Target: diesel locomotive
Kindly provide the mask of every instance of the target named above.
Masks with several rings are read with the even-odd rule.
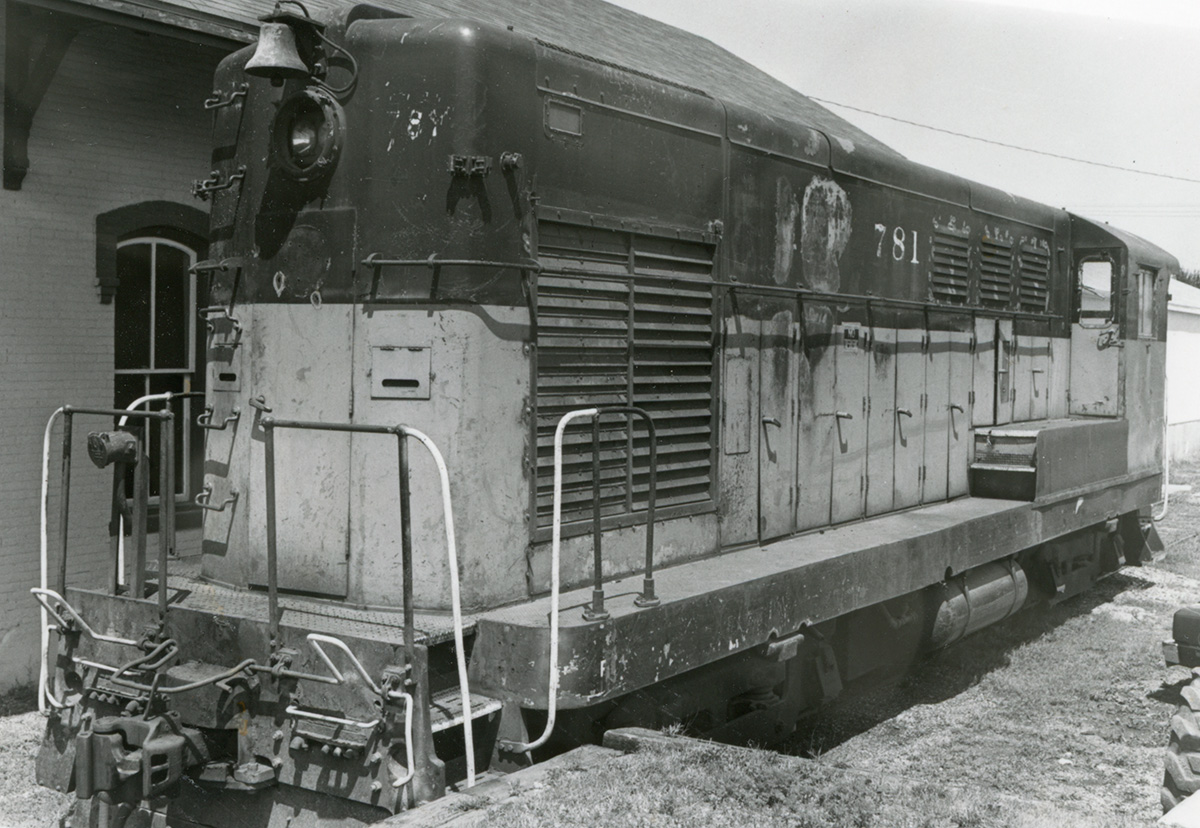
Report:
[[[1167,286],[1179,263],[1154,245],[1100,223],[919,165],[826,119],[782,116],[498,26],[462,19],[408,17],[359,4],[322,23],[295,2],[265,17],[259,42],[224,60],[214,83],[212,173],[194,188],[211,206],[210,250],[195,272],[208,285],[203,548],[196,572],[173,558],[171,498],[159,504],[157,555],[146,540],[150,462],[169,475],[173,413],[158,405],[88,439],[92,460],[134,480],[120,522],[131,529],[126,560],[107,585],[68,583],[65,540],[57,575],[38,588],[48,639],[40,697],[51,718],[38,764],[39,782],[78,794],[72,825],[118,825],[135,813],[175,826],[371,824],[490,774],[593,740],[611,726],[680,724],[712,738],[778,741],[823,703],[1037,601],[1059,601],[1148,554],[1142,518],[1160,495]]]

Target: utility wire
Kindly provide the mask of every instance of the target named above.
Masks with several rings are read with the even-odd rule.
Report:
[[[820,103],[838,107],[928,130],[1010,149],[1098,167],[1147,176],[1200,184],[1200,179],[1144,170],[1069,156],[1007,143],[933,126],[810,95],[809,98]]]

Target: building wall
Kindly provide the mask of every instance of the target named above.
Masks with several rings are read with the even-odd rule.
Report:
[[[30,170],[20,191],[0,191],[0,452],[0,638],[0,691],[36,677],[39,614],[28,589],[38,584],[39,510],[43,429],[51,412],[64,403],[108,407],[113,403],[113,306],[100,304],[95,271],[95,218],[100,213],[142,201],[167,200],[202,207],[190,194],[191,181],[206,174],[211,117],[203,109],[220,51],[187,42],[98,24],[82,31],[73,41],[37,113],[29,142]],[[98,471],[86,458],[85,433],[104,426],[104,419],[80,417],[75,427],[70,543],[70,584],[102,584],[109,560],[107,528],[111,473]],[[56,571],[60,431],[52,437],[50,524],[51,573]],[[179,543],[184,554],[197,543],[194,532]]]
[[[1171,462],[1200,460],[1200,383],[1195,382],[1195,365],[1200,352],[1200,308],[1172,305],[1168,317],[1167,362],[1167,390],[1168,446]],[[1185,287],[1173,282],[1172,293],[1177,294]]]

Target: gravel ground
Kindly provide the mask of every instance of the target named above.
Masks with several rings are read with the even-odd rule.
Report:
[[[1159,530],[1169,553],[1163,560],[1142,568],[1129,568],[1104,580],[1097,588],[1043,612],[1031,611],[978,634],[929,659],[901,683],[835,708],[804,736],[809,752],[844,768],[981,789],[1027,800],[1032,808],[1065,808],[1099,824],[1150,822],[1160,815],[1159,792],[1168,722],[1189,671],[1164,665],[1160,643],[1170,637],[1171,616],[1180,605],[1200,602],[1200,468],[1186,467],[1172,472],[1174,482],[1193,484],[1193,491],[1176,496]]]
[[[1168,517],[1158,527],[1169,552],[1164,561],[1111,576],[1090,592],[1048,609],[1026,612],[922,662],[909,677],[892,686],[835,706],[791,743],[792,752],[817,757],[825,770],[849,769],[855,778],[878,778],[884,785],[920,786],[932,783],[993,801],[1026,803],[1034,825],[1147,825],[1159,815],[1158,793],[1169,718],[1188,671],[1162,665],[1161,642],[1170,636],[1170,616],[1179,605],[1200,601],[1200,466],[1172,471],[1173,481],[1193,485],[1194,491],[1174,497]],[[35,786],[32,767],[43,723],[29,691],[0,699],[0,828],[43,828],[54,823],[70,799]],[[899,824],[893,812],[884,823],[854,820],[860,824]]]
[[[57,824],[58,815],[67,809],[70,798],[36,785],[34,778],[34,761],[40,742],[45,719],[36,711],[36,698],[29,689],[21,689],[0,699],[0,803],[4,804],[0,816],[0,826],[7,828],[43,828]]]

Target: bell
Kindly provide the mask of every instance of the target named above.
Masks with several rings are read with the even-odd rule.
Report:
[[[269,78],[276,81],[294,78],[307,78],[311,74],[309,69],[301,59],[297,50],[295,33],[292,27],[285,23],[267,22],[262,25],[255,52],[245,66],[245,72],[253,76]]]

